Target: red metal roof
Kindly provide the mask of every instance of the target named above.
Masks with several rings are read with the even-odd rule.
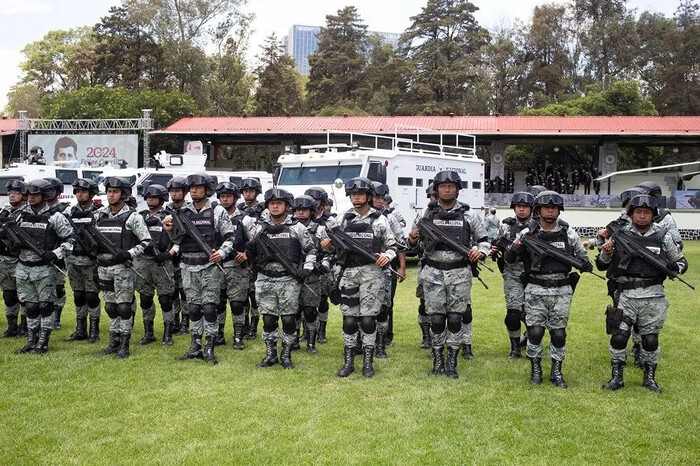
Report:
[[[0,118],[0,136],[3,135],[13,134],[16,133],[17,123],[17,119],[12,119]]]
[[[292,133],[296,134],[317,133],[332,130],[372,133],[393,133],[396,124],[453,132],[459,132],[480,135],[572,135],[598,134],[603,135],[626,134],[651,134],[677,135],[700,134],[700,116],[497,116],[378,116],[360,117],[356,116],[324,117],[186,117],[156,132],[175,134],[199,133],[230,134]]]

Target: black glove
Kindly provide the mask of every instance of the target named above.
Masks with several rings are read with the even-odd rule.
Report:
[[[45,264],[50,265],[55,263],[58,259],[57,255],[52,251],[46,251],[42,253],[42,260]]]
[[[322,274],[325,274],[330,273],[330,269],[327,265],[323,264],[322,264],[317,267],[318,271]]]
[[[125,250],[120,249],[118,252],[117,256],[115,258],[118,264],[120,264],[128,261],[132,259],[132,258],[129,252]]]
[[[593,271],[593,265],[589,262],[591,261],[585,261],[582,266],[580,270],[585,273],[589,273]]]
[[[158,265],[162,265],[166,263],[167,262],[172,260],[172,255],[168,252],[164,252],[155,256],[155,263]]]
[[[297,276],[298,280],[301,282],[305,281],[311,274],[311,271],[307,269],[300,269],[302,270],[298,271]]]

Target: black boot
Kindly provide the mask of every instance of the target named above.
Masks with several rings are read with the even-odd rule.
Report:
[[[58,306],[54,306],[54,329],[59,330],[61,329],[61,320],[62,308]]]
[[[474,355],[472,351],[472,345],[470,344],[463,344],[461,345],[462,351],[462,357],[467,360],[470,360],[474,358]]]
[[[107,347],[103,349],[100,353],[106,355],[113,354],[117,352],[120,346],[120,333],[109,331],[109,343]]]
[[[189,319],[189,315],[183,315],[182,318],[181,322],[180,329],[177,333],[179,335],[185,335],[189,333],[189,325],[190,321]]]
[[[178,331],[179,333],[181,327],[180,316],[179,312],[175,312],[174,314],[173,329],[172,328],[173,334],[178,334]]]
[[[188,352],[182,355],[175,358],[176,360],[199,359],[203,359],[202,347],[201,343],[202,335],[191,334],[191,346]]]
[[[88,342],[93,343],[99,341],[100,337],[99,338],[100,330],[99,328],[100,324],[100,317],[90,316],[90,326]]]
[[[162,340],[162,344],[167,346],[171,346],[175,343],[172,338],[174,330],[174,322],[164,322],[164,328]]]
[[[386,351],[386,334],[384,333],[377,332],[376,343],[376,358],[383,359],[388,357]]]
[[[243,336],[244,339],[247,339],[248,331],[249,333],[250,325],[249,316],[246,309],[244,312]],[[232,314],[232,318],[236,319],[234,318]]]
[[[265,340],[266,352],[266,356],[261,362],[257,364],[257,367],[269,367],[274,365],[279,362],[277,355],[276,341],[272,340]]]
[[[283,342],[282,347],[280,359],[281,364],[284,369],[290,369],[294,368],[294,366],[291,357],[291,353],[292,347],[290,344]]]
[[[433,361],[433,367],[432,371],[427,374],[434,376],[441,375],[445,373],[445,362],[444,345],[439,347],[432,347]]]
[[[294,341],[291,346],[291,350],[299,350],[300,348],[300,329],[296,329]]]
[[[7,315],[8,328],[2,335],[3,338],[15,337],[19,335],[19,327],[17,323],[17,316],[13,316]]]
[[[632,354],[634,358],[635,365],[641,369],[645,368],[644,367],[642,359],[641,350],[641,345],[637,343],[634,343],[632,347]]]
[[[80,341],[88,339],[87,328],[87,317],[78,317],[76,321],[76,331],[69,336],[65,341]]]
[[[562,361],[558,360],[552,359],[552,363],[550,376],[550,380],[553,384],[559,388],[567,388],[568,386],[564,380],[562,373]]]
[[[27,343],[21,348],[16,350],[14,354],[21,354],[30,352],[34,349],[38,342],[39,338],[40,328],[36,327],[27,331]]]
[[[374,348],[373,346],[365,346],[363,349],[364,352],[363,357],[363,363],[362,372],[363,376],[370,378],[375,375],[373,364]]]
[[[257,336],[257,329],[259,320],[259,316],[252,316],[251,315],[249,328],[247,334],[244,338],[250,340],[254,340]]]
[[[655,379],[655,372],[658,364],[653,364],[649,362],[644,362],[644,370],[643,381],[642,386],[648,389],[657,393],[662,393],[663,389],[658,385]]]
[[[245,347],[243,338],[244,324],[234,324],[233,347],[236,350],[243,350]]]
[[[530,384],[533,385],[539,385],[542,383],[543,377],[541,362],[541,358],[530,358],[531,365],[531,369]]]
[[[447,356],[445,370],[445,374],[448,378],[455,379],[459,378],[457,371],[457,360],[458,356],[459,348],[454,348],[448,345],[447,350]]]
[[[129,357],[130,353],[129,348],[130,344],[131,332],[126,334],[121,334],[120,345],[118,350],[115,356],[116,359],[125,359]],[[151,320],[151,331],[153,323]]]
[[[625,362],[619,361],[612,361],[612,372],[611,379],[607,383],[603,384],[602,388],[610,390],[617,390],[624,387],[623,373]]]
[[[327,321],[319,321],[319,328],[317,340],[318,342],[323,344],[327,343],[326,333]]]
[[[430,322],[420,322],[419,324],[421,331],[422,336],[422,340],[419,348],[426,349],[431,348],[430,327]]]
[[[316,344],[317,336],[317,330],[315,329],[309,329],[307,341],[307,352],[311,354],[317,354]]]
[[[527,345],[528,334],[527,330],[526,330],[521,337],[520,340],[519,344],[521,348],[526,347]]]
[[[354,372],[354,364],[355,352],[353,347],[344,346],[344,366],[337,372],[337,376],[342,377],[347,377]]]
[[[219,328],[217,333],[215,337],[214,338],[214,345],[217,346],[225,346],[226,344],[225,336],[224,332],[225,330],[225,326],[223,323],[219,323]]]
[[[300,338],[300,342],[307,341],[309,336],[309,329],[307,324],[306,321],[302,321],[303,332]]]
[[[216,345],[217,336],[211,335],[207,335],[206,340],[203,357],[205,361],[214,365],[218,364],[218,360],[216,358],[214,354],[214,347],[218,345]]]
[[[510,337],[510,341],[511,347],[510,352],[508,356],[509,359],[519,359],[521,356],[521,351],[520,346],[519,337]]]
[[[144,332],[144,337],[138,343],[142,345],[146,345],[155,342],[156,340],[154,333],[154,321],[150,320],[150,321],[143,320]]]
[[[27,336],[28,330],[27,322],[27,318],[26,315],[21,315],[20,318],[19,331],[18,336],[22,337]]]
[[[33,349],[28,352],[35,354],[42,354],[48,352],[48,348],[50,336],[53,329],[51,328],[41,328],[38,341],[37,342]]]

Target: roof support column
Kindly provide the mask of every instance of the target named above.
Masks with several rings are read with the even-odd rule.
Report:
[[[606,175],[617,171],[619,148],[618,144],[615,142],[606,142],[599,146],[598,169],[601,175]],[[611,184],[613,181],[614,176],[607,179],[607,194],[611,195]]]
[[[490,150],[490,179],[494,179],[499,176],[501,180],[505,180],[505,164],[506,144],[501,142],[492,142]]]

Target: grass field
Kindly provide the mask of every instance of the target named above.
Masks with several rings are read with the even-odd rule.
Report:
[[[671,307],[660,341],[662,349],[657,378],[665,393],[658,395],[640,387],[642,372],[630,364],[625,372],[626,388],[614,393],[600,389],[610,375],[608,338],[604,331],[605,283],[589,275],[581,280],[572,306],[564,373],[570,389],[556,389],[547,381],[540,387],[529,386],[529,362],[525,358],[514,361],[506,359],[509,348],[503,318],[505,313],[501,277],[487,272],[482,275],[491,290],[474,283],[474,361],[459,360],[459,380],[427,377],[432,362],[418,346],[420,333],[416,322],[415,263],[397,293],[395,345],[389,349],[389,359],[375,362],[376,376],[369,380],[356,373],[346,379],[335,377],[343,359],[339,311],[332,307],[328,341],[314,357],[301,350],[294,353],[295,370],[285,371],[279,366],[262,370],[255,367],[265,352],[260,338],[236,353],[231,347],[231,319],[227,323],[227,348],[217,348],[218,366],[211,367],[200,361],[175,362],[174,358],[189,348],[189,338],[180,336],[173,347],[136,344],[142,333],[139,314],[131,349],[132,357],[125,361],[95,355],[106,343],[106,318],[102,318],[102,341],[97,345],[63,342],[74,328],[73,304],[66,306],[62,330],[53,333],[48,355],[13,355],[13,350],[23,345],[24,339],[0,339],[0,461],[4,464],[71,463],[125,464],[230,463],[589,463],[699,464],[700,460],[700,343],[698,294],[679,283],[665,282]],[[685,279],[700,286],[700,243],[689,242],[684,250],[691,264]],[[156,327],[159,338],[163,327],[158,319]]]

